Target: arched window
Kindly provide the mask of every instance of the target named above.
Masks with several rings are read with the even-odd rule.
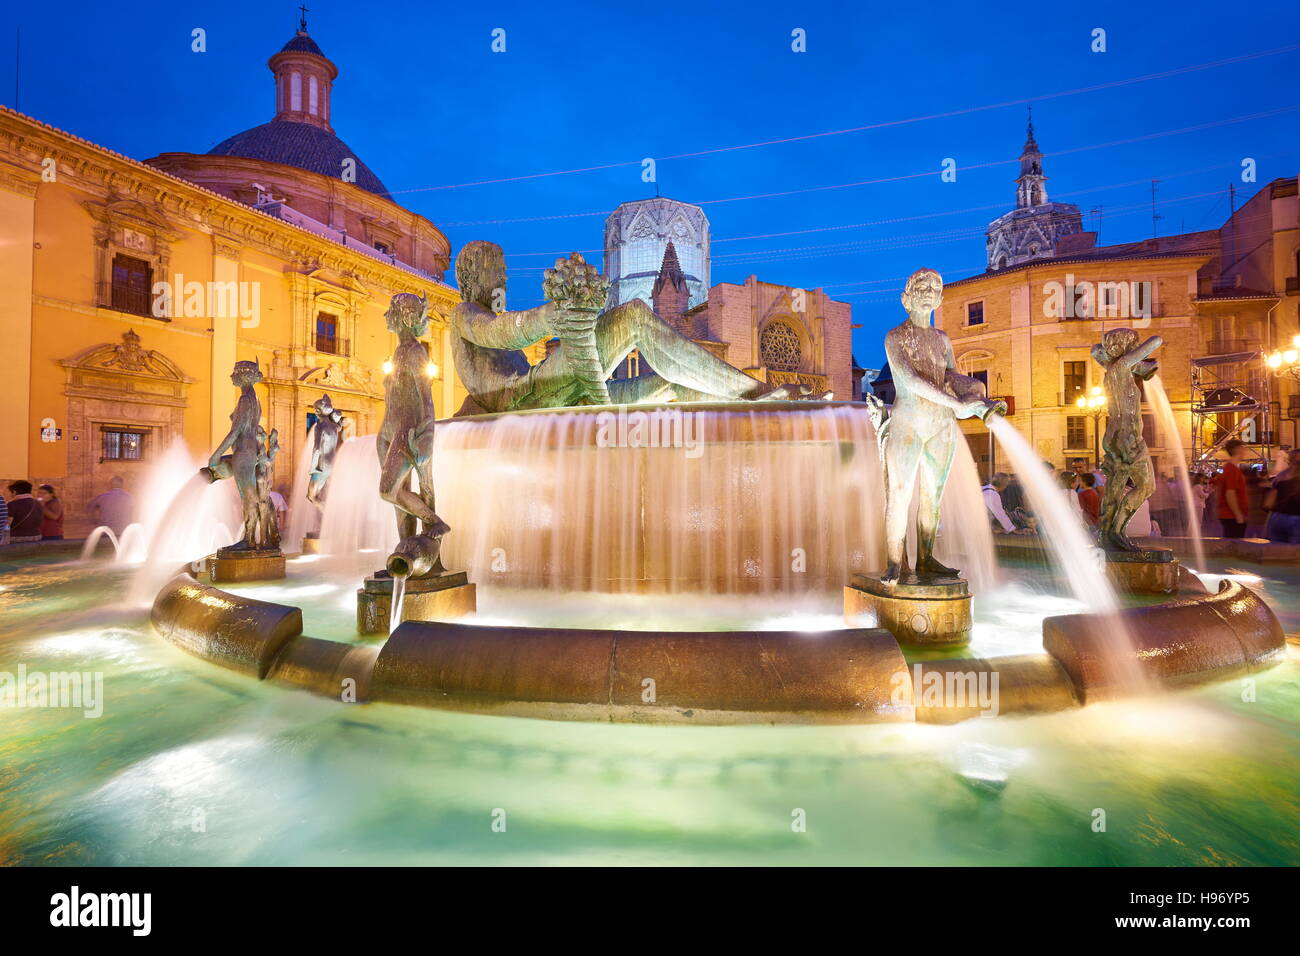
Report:
[[[797,332],[788,323],[781,321],[773,321],[766,326],[760,337],[760,357],[762,365],[768,368],[786,371],[797,371],[802,361],[801,341]]]
[[[312,115],[316,115],[318,111],[318,83],[316,75],[309,76],[309,82],[308,86],[309,94],[308,100],[309,104],[309,111]]]
[[[297,72],[292,72],[290,79],[290,84],[291,100],[290,107],[292,111],[301,111],[302,107],[302,87],[301,74]]]

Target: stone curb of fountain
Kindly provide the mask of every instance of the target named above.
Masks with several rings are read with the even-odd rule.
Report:
[[[1275,543],[1259,538],[1233,539],[1208,537],[1201,539],[1205,554],[1211,557],[1232,557],[1263,563],[1300,564],[1300,545]],[[994,539],[997,550],[1004,553],[1029,552],[1045,552],[1039,539],[1031,535],[995,535]],[[1193,553],[1192,539],[1184,537],[1146,537],[1132,539],[1144,547],[1155,549],[1171,549],[1179,555],[1187,556]]]
[[[239,672],[346,702],[386,702],[491,714],[573,720],[702,724],[772,723],[839,724],[896,721],[949,724],[979,716],[1030,715],[1070,709],[1115,695],[1101,658],[1101,636],[1114,620],[1086,613],[1045,619],[1043,653],[983,659],[936,659],[907,665],[897,641],[884,629],[854,628],[811,635],[801,632],[637,632],[480,626],[445,622],[405,621],[382,646],[353,645],[303,636],[301,609],[233,595],[182,574],[160,590],[150,617],[158,633],[190,654]],[[1219,593],[1122,611],[1138,641],[1139,663],[1157,685],[1175,689],[1257,672],[1282,660],[1286,640],[1273,612],[1248,588],[1225,580]],[[991,709],[980,698],[990,683],[997,697]]]

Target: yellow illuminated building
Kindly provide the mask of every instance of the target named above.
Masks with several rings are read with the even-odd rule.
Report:
[[[53,484],[66,502],[70,532],[84,529],[85,503],[117,476],[138,493],[148,464],[179,438],[195,457],[205,456],[225,434],[238,392],[228,378],[236,360],[257,360],[266,378],[260,389],[266,425],[281,433],[275,484],[287,494],[313,402],[327,391],[355,434],[376,432],[382,413],[383,364],[395,344],[382,319],[391,295],[402,291],[428,296],[432,321],[427,341],[438,416],[452,415],[466,395],[452,368],[447,316],[459,297],[442,279],[451,255],[448,240],[432,223],[392,201],[379,179],[333,132],[329,93],[337,71],[303,29],[269,63],[276,80],[274,120],[230,138],[206,154],[169,153],[142,163],[5,108],[0,108],[0,389],[0,479]]]
[[[1300,236],[1296,178],[1278,179],[1262,187],[1219,228],[1107,247],[1096,247],[1096,233],[1042,229],[1032,187],[1043,176],[1031,131],[1019,192],[1032,198],[990,226],[988,271],[947,284],[935,322],[949,334],[960,370],[985,380],[990,394],[1008,398],[1015,423],[1043,459],[1060,467],[1077,457],[1096,465],[1097,429],[1105,427],[1105,412],[1090,400],[1102,381],[1102,370],[1089,354],[1106,329],[1128,326],[1165,340],[1155,357],[1178,424],[1184,454],[1204,468],[1231,438],[1245,439],[1262,458],[1276,445],[1295,445],[1300,406],[1294,377],[1270,374],[1264,357],[1300,332]],[[982,473],[1003,468],[985,428],[970,420],[962,424]],[[1144,407],[1145,430],[1157,473],[1173,473],[1175,450],[1162,442],[1152,409]],[[1057,225],[1073,207],[1044,203],[1040,216]]]

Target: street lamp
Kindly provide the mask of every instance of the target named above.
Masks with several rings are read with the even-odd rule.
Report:
[[[1076,405],[1080,410],[1094,419],[1094,467],[1100,467],[1100,418],[1106,411],[1106,396],[1100,386],[1093,386],[1088,394],[1079,396],[1076,400]]]
[[[1288,374],[1300,381],[1300,335],[1295,335],[1289,348],[1275,350],[1265,356],[1265,364],[1269,370],[1278,375]]]

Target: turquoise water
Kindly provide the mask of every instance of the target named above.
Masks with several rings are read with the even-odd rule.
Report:
[[[0,672],[98,670],[104,675],[104,715],[93,720],[72,709],[0,708],[0,864],[814,864],[1300,864],[1300,668],[1293,659],[1257,678],[1254,702],[1246,703],[1238,681],[1142,703],[1115,704],[1041,717],[971,721],[954,727],[883,725],[852,727],[668,727],[564,723],[476,716],[382,705],[349,706],[245,678],[186,655],[151,634],[142,608],[105,606],[125,590],[122,574],[84,566],[31,564],[0,573]],[[347,590],[306,596],[309,634],[342,638],[349,606]],[[1300,631],[1297,572],[1254,567],[1266,598]],[[1105,833],[1092,829],[1098,809],[1105,811]]]

